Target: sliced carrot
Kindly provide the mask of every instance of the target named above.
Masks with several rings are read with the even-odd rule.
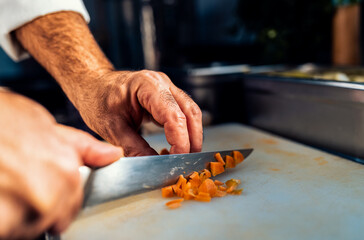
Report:
[[[236,165],[235,162],[234,158],[228,155],[226,157],[225,155],[225,160],[226,164],[225,167],[226,169],[231,168],[235,168]]]
[[[240,180],[235,179],[231,179],[227,181],[226,182],[227,189],[226,192],[228,193],[232,193],[237,187],[241,182]]]
[[[204,193],[202,192],[198,194],[195,198],[195,200],[200,201],[207,202],[211,201],[211,198],[209,194],[208,193]]]
[[[169,198],[169,197],[173,197],[174,194],[172,186],[169,186],[162,188],[162,197]]]
[[[218,197],[223,197],[227,195],[227,193],[225,191],[217,190],[215,196]]]
[[[237,185],[236,186],[240,184],[241,182],[241,180],[237,179],[231,179],[225,182],[225,183],[227,187],[229,187],[233,185]]]
[[[180,199],[178,199],[172,200],[166,203],[165,205],[170,208],[173,209],[177,208],[181,206],[181,202],[185,200],[182,198]]]
[[[216,176],[216,175],[220,174],[225,171],[223,164],[222,164],[219,162],[210,162],[210,167],[212,175],[212,176]]]
[[[207,193],[212,197],[216,194],[217,188],[213,181],[214,180],[209,179],[205,179],[207,180],[203,181],[198,190],[199,194],[202,193]]]
[[[242,162],[243,162],[244,158],[244,157],[241,152],[237,151],[232,151],[232,157],[234,158],[235,162],[236,165]]]
[[[223,186],[219,186],[219,190],[224,191],[228,190],[227,189],[227,188]]]
[[[180,175],[178,182],[176,184],[177,188],[184,189],[185,185],[187,184],[187,180],[182,176],[184,175]]]
[[[224,183],[218,180],[215,180],[214,183],[216,186],[220,186],[224,184]]]
[[[229,193],[232,195],[241,195],[241,194],[243,191],[243,189],[235,189],[237,190],[233,190],[233,191]]]
[[[225,163],[220,153],[216,153],[214,156],[216,160],[224,165],[225,165]]]
[[[192,173],[189,177],[189,179],[194,179],[198,178],[199,180],[199,176],[198,171],[197,173],[196,171]]]
[[[164,148],[160,151],[160,155],[169,155],[170,153],[168,152],[170,151],[165,148]]]
[[[202,171],[204,172],[206,177],[209,178],[211,177],[211,172],[209,170],[205,169]]]

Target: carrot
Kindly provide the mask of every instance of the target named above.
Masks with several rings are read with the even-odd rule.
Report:
[[[224,184],[224,183],[218,180],[215,180],[214,183],[216,186],[220,186]]]
[[[225,191],[217,190],[215,196],[218,197],[223,197],[227,195],[227,193]]]
[[[174,194],[172,186],[169,186],[162,188],[162,197],[169,198],[169,197],[173,197]]]
[[[220,153],[216,153],[214,156],[217,161],[224,165],[225,165],[225,163]]]
[[[232,195],[241,195],[241,194],[243,191],[243,189],[238,189],[237,190],[233,190],[233,191],[229,193]]]
[[[212,176],[216,176],[216,175],[220,174],[225,171],[223,164],[219,162],[210,162],[210,167],[212,175]]]
[[[236,165],[242,162],[243,162],[244,158],[244,157],[241,152],[237,151],[232,151],[232,157],[234,158],[235,162]]]
[[[201,192],[196,196],[195,200],[200,201],[207,202],[211,201],[211,198],[209,194],[207,193]]]
[[[231,156],[226,156],[222,158],[220,153],[215,154],[215,158],[218,162],[209,162],[210,172],[207,168],[200,172],[193,172],[185,178],[183,175],[180,175],[176,184],[162,188],[162,197],[169,197],[178,196],[180,199],[173,200],[166,203],[166,206],[172,209],[180,207],[183,200],[193,200],[205,202],[209,202],[214,197],[223,197],[228,194],[235,195],[241,195],[243,189],[236,189],[241,182],[239,179],[230,179],[224,183],[218,180],[213,181],[210,177],[215,176],[225,171],[224,169],[233,168],[244,160],[244,156],[238,151],[233,151]],[[163,151],[167,154],[168,150]],[[162,155],[163,149],[161,153]]]
[[[236,165],[235,162],[234,158],[228,155],[226,157],[225,155],[225,160],[226,164],[225,167],[226,169],[231,168],[235,168]]]
[[[181,202],[185,200],[182,198],[180,199],[178,199],[172,200],[166,203],[165,205],[171,209],[173,209],[177,208],[181,206]]]
[[[209,179],[205,179],[207,180],[203,181],[198,190],[199,194],[202,193],[207,193],[212,197],[216,194],[217,188],[213,181],[214,180]]]

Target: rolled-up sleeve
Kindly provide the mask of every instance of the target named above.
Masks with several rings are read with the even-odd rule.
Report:
[[[14,61],[18,61],[27,58],[29,55],[21,46],[17,40],[12,36],[11,32],[30,21],[41,16],[51,13],[61,11],[74,11],[80,13],[88,23],[90,18],[82,0],[0,0],[0,45],[4,50]]]

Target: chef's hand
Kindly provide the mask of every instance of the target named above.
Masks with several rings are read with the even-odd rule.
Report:
[[[126,156],[157,154],[137,132],[143,119],[151,119],[164,127],[167,140],[171,146],[170,153],[178,153],[199,152],[202,147],[202,120],[200,109],[192,99],[174,85],[168,77],[163,73],[145,70],[134,72],[115,71],[112,65],[104,55],[91,34],[82,16],[74,12],[60,12],[40,17],[14,31],[18,40],[54,77],[59,83],[69,98],[78,110],[89,127],[109,142],[123,148]]]
[[[83,192],[78,168],[83,162],[90,166],[99,166],[109,164],[122,156],[122,150],[105,143],[100,142],[84,132],[57,124],[49,113],[38,104],[26,98],[13,93],[0,90],[0,193],[0,239],[32,239],[47,229],[58,233],[64,230],[78,211],[82,201]]]
[[[201,111],[195,102],[185,93],[174,85],[168,77],[164,73],[143,70],[135,72],[125,72],[111,71],[103,75],[95,82],[94,86],[90,86],[88,94],[89,100],[86,99],[79,104],[78,108],[85,122],[96,132],[109,142],[115,145],[122,147],[127,155],[150,155],[156,153],[142,137],[137,132],[143,120],[152,120],[164,127],[166,138],[171,147],[170,154],[196,152],[201,151],[202,143],[202,134]],[[82,97],[82,92],[77,95]]]

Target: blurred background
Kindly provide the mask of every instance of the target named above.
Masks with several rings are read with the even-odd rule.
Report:
[[[240,80],[243,74],[254,69],[258,72],[266,66],[295,65],[310,63],[326,66],[337,64],[344,65],[360,65],[363,53],[360,47],[361,19],[359,14],[361,5],[356,3],[354,13],[342,20],[336,20],[339,6],[335,6],[331,0],[317,0],[313,1],[301,0],[264,0],[259,1],[237,0],[83,0],[91,16],[90,28],[101,47],[117,69],[139,70],[144,68],[166,72],[175,84],[189,93],[207,115],[206,125],[232,121],[247,123],[248,119],[245,114]],[[0,85],[7,86],[38,101],[54,114],[58,122],[86,129],[81,119],[53,79],[32,59],[15,63],[0,49]],[[343,57],[338,56],[342,48],[335,35],[342,24],[347,32],[349,27],[353,26],[353,44],[348,45],[355,50],[347,50]],[[356,23],[348,26],[345,21],[353,21]],[[339,36],[348,34],[340,32]],[[348,44],[342,44],[345,48]]]

